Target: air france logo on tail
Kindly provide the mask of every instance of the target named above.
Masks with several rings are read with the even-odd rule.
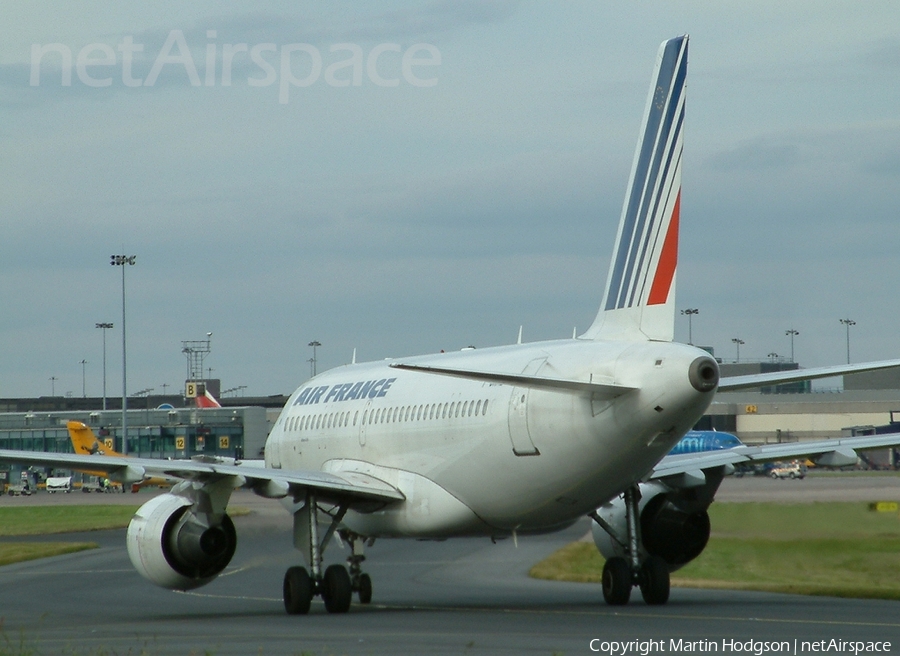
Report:
[[[674,292],[677,263],[685,98],[684,92],[687,68],[687,36],[665,41],[660,47],[653,84],[647,99],[642,130],[637,146],[621,217],[603,302],[594,324],[583,337],[588,338],[634,338],[671,340],[674,329]]]

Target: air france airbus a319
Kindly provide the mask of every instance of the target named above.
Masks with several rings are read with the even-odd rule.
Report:
[[[152,475],[183,479],[168,493],[155,497],[138,510],[127,530],[127,549],[134,567],[151,582],[182,591],[210,583],[229,563],[237,546],[235,528],[225,509],[233,489],[243,486],[262,496],[281,499],[292,516],[294,542],[306,562],[287,569],[282,589],[287,613],[306,614],[314,597],[320,595],[329,613],[347,612],[355,591],[361,604],[372,600],[372,579],[362,571],[363,547],[380,538],[442,539],[460,536],[508,537],[559,530],[586,516],[594,519],[596,544],[606,557],[601,591],[608,604],[625,604],[637,585],[647,603],[662,604],[669,598],[669,573],[701,553],[710,534],[707,509],[722,479],[734,463],[769,457],[816,456],[829,465],[855,460],[855,449],[900,443],[897,435],[779,446],[778,451],[742,446],[709,452],[666,455],[703,415],[718,390],[728,390],[900,365],[898,361],[721,379],[715,359],[694,346],[673,343],[688,38],[683,35],[660,46],[600,311],[590,328],[577,338],[348,365],[316,376],[291,394],[267,440],[264,465],[0,451],[0,460],[107,471],[110,478],[127,483]],[[353,548],[348,565],[323,566],[322,553],[336,533]]]

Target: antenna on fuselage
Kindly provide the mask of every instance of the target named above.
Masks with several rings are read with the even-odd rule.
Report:
[[[356,357],[357,349],[354,347],[352,355],[352,359],[351,364],[356,364]]]
[[[518,333],[517,342],[515,342],[519,345],[523,344],[522,343],[523,326],[521,325],[520,325]]]

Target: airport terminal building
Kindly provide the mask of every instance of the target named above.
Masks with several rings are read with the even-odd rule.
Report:
[[[263,457],[265,442],[270,429],[285,401],[284,397],[247,398],[235,399],[241,405],[224,405],[220,408],[175,407],[185,405],[185,399],[179,396],[130,399],[126,417],[127,445],[122,428],[121,399],[107,399],[107,410],[96,410],[104,404],[100,398],[41,397],[36,399],[0,399],[0,448],[5,449],[68,453],[74,452],[66,425],[68,421],[79,421],[91,427],[95,435],[111,449],[133,456],[165,459],[201,456],[218,456],[254,459]],[[22,470],[19,466],[0,462],[0,484],[18,481]]]

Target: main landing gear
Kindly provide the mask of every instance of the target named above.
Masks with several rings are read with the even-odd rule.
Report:
[[[649,605],[662,605],[668,601],[670,589],[670,579],[668,566],[665,560],[659,556],[647,555],[642,546],[640,531],[639,510],[640,493],[637,486],[632,486],[625,491],[624,496],[626,515],[627,536],[625,542],[608,523],[595,512],[590,515],[622,548],[627,557],[614,556],[606,561],[602,575],[602,590],[605,601],[610,605],[624,605],[628,603],[633,587],[638,586],[645,602]]]
[[[294,514],[294,546],[303,551],[311,570],[301,566],[290,567],[284,575],[283,592],[284,605],[288,614],[308,614],[313,596],[321,596],[328,613],[344,613],[349,610],[353,593],[357,592],[360,604],[369,604],[372,597],[372,584],[370,576],[361,571],[361,563],[366,559],[363,554],[364,538],[344,530],[339,534],[352,547],[352,555],[348,558],[349,568],[339,564],[331,564],[322,573],[322,558],[325,547],[348,509],[344,502],[334,511],[328,513],[332,520],[323,538],[319,541],[317,515],[318,505],[315,491],[307,491],[305,505]]]

